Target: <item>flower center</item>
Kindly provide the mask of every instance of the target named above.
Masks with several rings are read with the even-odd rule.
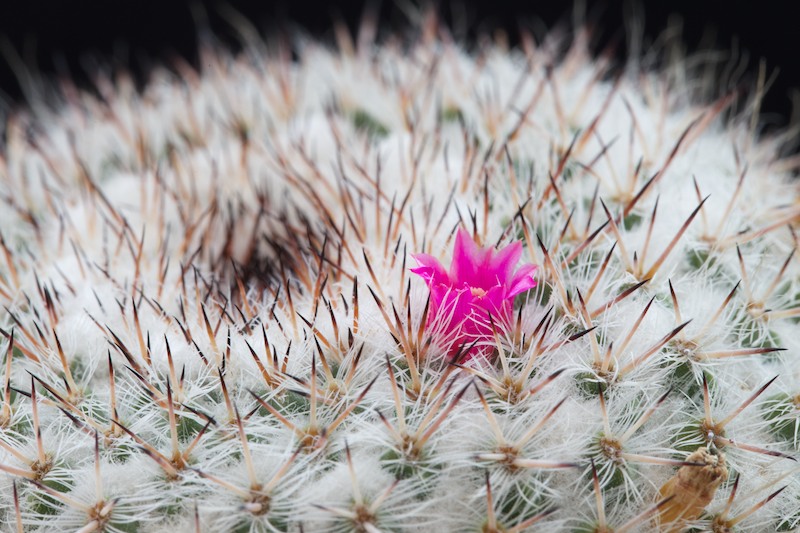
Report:
[[[472,296],[478,298],[482,298],[486,295],[486,291],[485,290],[478,287],[470,287],[470,289]]]

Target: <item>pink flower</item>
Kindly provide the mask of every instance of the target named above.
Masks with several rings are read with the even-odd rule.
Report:
[[[496,253],[493,248],[480,248],[465,230],[459,229],[456,237],[452,261],[449,274],[436,258],[427,254],[415,254],[411,256],[421,265],[410,270],[423,278],[430,289],[430,306],[426,328],[441,335],[446,344],[450,344],[450,355],[469,349],[459,360],[465,361],[477,356],[489,357],[493,348],[493,334],[489,314],[497,328],[510,325],[513,318],[513,300],[515,296],[536,286],[533,275],[537,267],[527,263],[514,271],[523,251],[520,242],[512,243]]]

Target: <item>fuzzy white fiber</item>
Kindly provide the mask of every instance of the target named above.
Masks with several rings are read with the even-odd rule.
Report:
[[[749,98],[720,92],[695,61],[650,63],[638,57],[619,67],[592,53],[582,30],[509,49],[489,41],[474,49],[455,42],[430,14],[404,36],[375,43],[368,23],[355,45],[342,34],[336,48],[298,37],[295,54],[251,40],[240,56],[207,46],[198,65],[157,70],[140,92],[125,74],[96,76],[97,91],[82,92],[64,82],[57,103],[34,102],[9,114],[0,159],[0,352],[3,395],[0,416],[0,528],[4,531],[207,532],[554,531],[792,531],[800,526],[800,292],[800,195],[796,158],[784,157],[792,132],[766,138],[757,130],[758,86]],[[518,323],[497,333],[494,357],[459,363],[423,318],[429,289],[411,272],[413,253],[429,253],[448,265],[459,226],[486,247],[523,241],[523,262],[538,264],[537,288],[517,298]],[[675,521],[667,521],[665,486],[690,454],[701,447],[725,458],[729,474],[705,502]]]

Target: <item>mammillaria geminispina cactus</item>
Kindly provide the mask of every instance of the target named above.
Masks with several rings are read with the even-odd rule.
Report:
[[[525,34],[515,50],[487,40],[473,51],[457,43],[430,13],[403,39],[376,43],[368,21],[355,45],[341,30],[337,49],[298,37],[295,56],[254,41],[241,56],[205,48],[198,71],[183,63],[155,72],[140,91],[124,73],[96,78],[96,91],[84,92],[62,82],[60,104],[35,103],[9,114],[0,164],[0,349],[3,358],[0,421],[0,517],[3,531],[157,532],[232,531],[481,531],[487,533],[534,531],[791,531],[800,527],[800,265],[797,253],[800,204],[796,157],[781,155],[790,135],[759,136],[757,96],[699,94],[710,82],[696,62],[678,60],[648,71],[633,59],[621,68],[588,50],[586,30],[536,43]]]

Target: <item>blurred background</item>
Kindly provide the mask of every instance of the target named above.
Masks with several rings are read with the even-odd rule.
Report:
[[[339,19],[355,30],[364,12],[365,1],[315,2],[304,0],[261,1],[251,0],[183,0],[0,0],[0,108],[22,102],[23,91],[15,73],[18,59],[47,77],[69,76],[85,86],[87,68],[96,58],[127,65],[141,82],[154,64],[168,61],[176,54],[196,65],[198,35],[205,25],[219,39],[235,49],[237,43],[235,34],[219,6],[223,5],[242,14],[266,33],[298,27],[318,37],[332,41],[332,22]],[[733,51],[732,65],[741,65],[746,73],[743,82],[754,82],[762,58],[768,75],[777,73],[762,105],[766,128],[785,126],[791,118],[794,87],[800,87],[800,31],[789,7],[794,2],[738,0],[673,0],[669,1],[587,0],[583,3],[587,19],[593,22],[598,50],[615,44],[617,57],[624,57],[628,44],[626,37],[633,12],[643,23],[644,43],[653,42],[671,22],[682,20],[682,39],[688,50],[714,49]],[[556,0],[497,0],[477,2],[443,0],[437,3],[444,18],[470,39],[492,28],[505,28],[512,46],[516,41],[520,25],[540,34],[544,28],[572,20],[573,2]],[[388,0],[370,3],[385,28],[401,28],[409,21],[406,14],[419,0]],[[198,13],[204,13],[205,23],[198,24]]]

